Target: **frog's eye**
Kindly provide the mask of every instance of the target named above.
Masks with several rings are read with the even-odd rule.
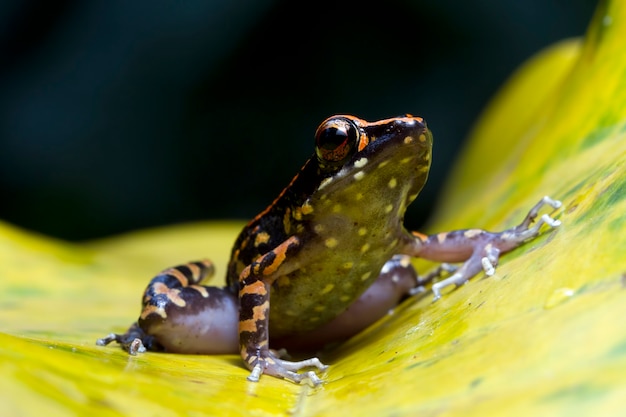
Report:
[[[357,146],[358,134],[357,128],[353,123],[345,119],[337,118],[327,120],[318,128],[315,136],[316,148],[316,153],[321,162],[330,165],[337,166],[343,164],[355,151]]]

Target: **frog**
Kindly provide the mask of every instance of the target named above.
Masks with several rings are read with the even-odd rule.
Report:
[[[287,357],[285,348],[310,352],[322,346],[347,340],[384,316],[397,305],[429,284],[435,301],[440,299],[446,287],[459,287],[478,274],[494,275],[500,256],[539,236],[543,230],[553,230],[561,224],[553,214],[562,203],[545,195],[530,209],[520,224],[498,233],[474,228],[427,234],[408,230],[403,224],[407,208],[417,197],[426,182],[431,166],[433,135],[422,117],[406,115],[370,122],[351,115],[333,115],[320,124],[314,135],[314,153],[291,181],[269,205],[243,227],[232,248],[224,287],[202,284],[215,273],[211,260],[193,261],[166,269],[152,279],[143,294],[141,315],[123,334],[112,333],[96,342],[101,346],[116,342],[132,355],[149,350],[189,354],[239,354],[250,372],[247,379],[258,383],[262,374],[315,386],[325,381],[319,376],[329,368],[317,356],[295,361]],[[441,263],[437,270],[420,277],[411,262],[415,257]],[[544,206],[552,209],[551,213],[540,214]]]

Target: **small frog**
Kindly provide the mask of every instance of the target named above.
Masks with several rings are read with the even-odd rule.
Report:
[[[281,353],[269,347],[311,349],[333,341],[345,340],[383,316],[408,294],[447,269],[451,275],[431,285],[436,300],[440,298],[442,288],[461,285],[480,272],[493,275],[500,255],[538,236],[541,226],[556,227],[561,223],[544,213],[535,224],[540,209],[547,204],[556,210],[562,203],[545,196],[531,209],[520,225],[499,233],[473,229],[426,235],[405,230],[403,220],[406,209],[417,196],[426,181],[431,163],[432,136],[423,119],[409,115],[372,122],[346,115],[337,115],[324,120],[315,133],[315,153],[273,202],[245,226],[234,244],[227,274],[227,285],[222,288],[200,285],[214,271],[210,261],[192,262],[165,270],[152,280],[144,292],[141,316],[124,334],[112,334],[96,342],[101,346],[115,341],[132,354],[147,350],[202,354],[239,353],[250,370],[249,381],[258,381],[262,374],[315,385],[322,381],[314,371],[298,372],[311,366],[323,372],[327,367],[316,358],[293,362],[281,358]],[[444,267],[420,280],[410,262],[412,256],[440,262],[462,262],[460,268]]]

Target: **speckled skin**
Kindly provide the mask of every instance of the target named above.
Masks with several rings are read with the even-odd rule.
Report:
[[[278,197],[243,229],[233,247],[225,289],[199,285],[203,277],[213,272],[209,261],[192,263],[169,269],[153,279],[144,294],[143,311],[138,321],[123,335],[112,334],[98,342],[103,345],[117,340],[132,354],[145,348],[190,353],[221,353],[238,351],[252,372],[248,379],[256,382],[263,373],[297,382],[306,381],[315,384],[322,382],[314,372],[297,373],[300,369],[312,366],[322,370],[327,368],[316,358],[295,363],[283,360],[268,346],[306,348],[349,337],[379,318],[419,283],[409,257],[422,257],[443,262],[464,262],[450,277],[432,286],[437,299],[442,288],[463,283],[481,271],[492,274],[500,255],[537,236],[542,223],[555,228],[559,223],[546,214],[531,228],[541,206],[559,207],[560,203],[545,197],[529,213],[519,226],[494,234],[476,228],[428,236],[404,229],[403,218],[407,207],[417,196],[426,181],[431,161],[432,135],[421,118],[408,115],[369,123],[352,116],[341,115],[325,119],[316,132],[316,152]]]
[[[271,262],[278,267],[272,273],[270,326],[272,337],[308,332],[335,317],[344,310],[375,281],[384,264],[407,242],[414,239],[404,228],[402,222],[406,208],[417,195],[426,181],[431,161],[432,137],[420,118],[399,118],[377,124],[359,124],[368,143],[360,152],[356,152],[341,166],[321,166],[319,158],[311,158],[283,194],[265,211],[254,219],[242,232],[235,244],[228,276],[228,285],[235,293],[240,290],[242,271],[260,256],[274,250],[279,256],[284,250],[290,254],[279,263]],[[269,236],[267,243],[256,244],[260,232]],[[290,238],[292,243],[281,248]],[[350,118],[354,124],[360,121]]]

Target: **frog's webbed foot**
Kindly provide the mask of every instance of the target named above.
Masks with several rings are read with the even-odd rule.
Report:
[[[459,246],[470,242],[472,247],[472,254],[451,276],[433,284],[432,289],[434,296],[434,300],[441,298],[441,290],[446,287],[452,285],[458,286],[463,284],[482,270],[489,276],[493,275],[501,254],[509,251],[538,236],[542,226],[546,225],[551,228],[556,228],[561,224],[559,220],[556,220],[548,214],[543,214],[535,224],[539,211],[545,206],[549,206],[555,210],[561,207],[562,203],[545,195],[530,211],[519,225],[499,233],[491,233],[476,229],[449,233],[443,241],[449,239],[453,241],[457,239],[463,241]],[[456,242],[450,242],[448,247],[453,247]]]
[[[135,355],[138,353],[142,353],[148,350],[153,350],[158,351],[162,349],[154,337],[147,334],[139,327],[137,323],[133,323],[124,334],[120,334],[112,333],[104,337],[97,340],[96,343],[99,346],[105,346],[113,342],[117,342],[120,346],[120,347],[131,355]]]
[[[270,351],[265,354],[265,358],[257,359],[251,369],[251,373],[247,378],[249,381],[258,382],[261,375],[266,374],[281,378],[297,383],[308,383],[315,387],[323,382],[314,371],[308,371],[301,373],[296,372],[306,368],[314,367],[321,371],[325,371],[329,366],[325,365],[316,357],[300,361],[288,361],[279,358],[278,354],[273,351]]]

